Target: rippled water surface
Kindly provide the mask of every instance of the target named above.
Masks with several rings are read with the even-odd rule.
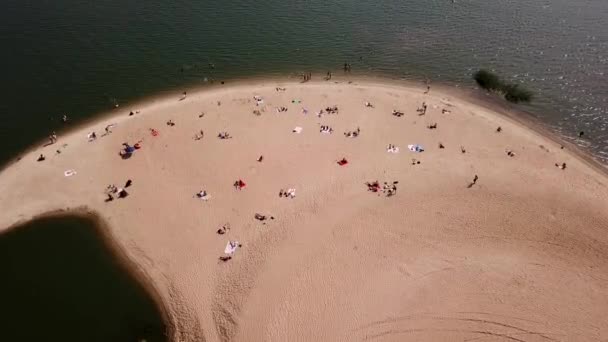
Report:
[[[224,79],[265,75],[286,75],[292,72],[338,70],[345,61],[352,63],[355,72],[379,74],[396,78],[425,79],[471,86],[471,73],[481,67],[494,69],[509,80],[523,83],[536,92],[536,101],[530,106],[522,107],[564,135],[574,137],[578,131],[585,130],[585,140],[571,139],[608,161],[608,9],[606,0],[502,0],[498,1],[452,0],[261,0],[255,1],[233,0],[120,0],[92,1],[70,0],[42,1],[3,0],[0,13],[0,33],[2,74],[0,110],[0,161],[6,161],[22,149],[59,126],[58,118],[67,111],[75,120],[83,120],[111,107],[114,101],[123,102],[171,89],[204,82],[205,78]]]

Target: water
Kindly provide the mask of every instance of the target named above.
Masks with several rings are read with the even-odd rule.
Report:
[[[457,0],[454,4],[449,0],[333,0],[260,0],[256,1],[186,0],[108,0],[100,2],[73,0],[43,1],[3,0],[0,33],[2,73],[0,111],[0,164],[15,156],[19,151],[59,127],[58,119],[65,112],[78,122],[111,108],[113,101],[124,102],[168,90],[203,84],[205,78],[225,79],[265,75],[284,75],[298,71],[338,71],[344,61],[352,62],[355,72],[385,75],[393,78],[424,79],[472,86],[471,74],[480,67],[494,69],[507,79],[525,84],[538,94],[534,105],[524,107],[555,130],[571,137],[583,129],[588,140],[573,140],[608,161],[608,87],[606,81],[608,69],[608,3],[604,0],[509,0],[495,1]]]
[[[0,284],[0,302],[2,306],[0,313],[0,341],[36,342],[40,341],[87,342],[138,342],[144,339],[148,342],[165,342],[165,326],[158,308],[140,284],[130,276],[97,235],[92,220],[78,217],[58,217],[37,220],[0,235],[0,270],[2,277]]]

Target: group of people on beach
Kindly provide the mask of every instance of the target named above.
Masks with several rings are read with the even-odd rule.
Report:
[[[332,128],[329,126],[325,125],[321,125],[320,128],[320,133],[331,134],[333,133],[333,128]]]
[[[389,197],[396,195],[398,181],[380,183],[376,181],[366,182],[367,189],[371,192],[385,195]],[[130,178],[121,189],[113,184],[107,186],[105,193],[107,195],[106,202],[112,201],[116,198],[126,198],[129,194],[126,189],[133,185]],[[137,150],[141,148],[141,140],[132,146],[127,143],[123,143],[123,147],[119,154],[125,159],[129,157]],[[289,188],[286,190],[280,189],[279,198],[295,198],[295,188]],[[338,107],[334,105],[320,110],[318,116],[324,113],[331,114],[338,114]],[[211,197],[204,189],[195,193],[194,197],[206,201]],[[232,183],[235,189],[241,190],[247,186],[241,178]],[[344,137],[359,137],[361,128],[357,127],[356,131],[348,131],[344,133]],[[219,235],[227,234],[231,227],[227,224],[216,230]],[[327,125],[320,125],[320,133],[333,133],[334,129]],[[417,109],[418,115],[425,115],[427,111],[427,105],[424,101],[421,107]],[[388,144],[387,151],[393,153],[399,153],[399,148],[393,144]],[[228,139],[232,138],[228,132],[218,132],[218,139]],[[242,246],[239,242],[230,241],[228,247],[232,250]],[[476,173],[468,187],[470,188],[477,184],[479,178]],[[49,137],[50,144],[54,144],[57,140],[57,136],[54,131]],[[256,213],[255,220],[265,221],[268,216]],[[220,257],[220,260],[225,261],[232,259],[232,252]],[[253,97],[257,105],[263,104],[263,98],[257,95]],[[203,138],[204,133],[202,129],[193,138],[198,141]],[[342,167],[349,163],[345,157],[336,162]],[[555,166],[562,170],[566,170],[566,163],[556,163]],[[98,137],[95,132],[91,132],[88,137],[90,142]],[[392,115],[399,117],[405,115],[401,111],[393,110]],[[510,157],[515,157],[515,153],[508,148],[505,153]],[[311,73],[303,74],[304,81],[311,80]],[[437,129],[437,122],[427,125],[428,129]],[[277,108],[277,112],[287,112],[287,107],[282,106]],[[150,132],[154,137],[160,133],[151,127]],[[105,127],[106,134],[111,133],[112,124]],[[170,127],[175,126],[173,120],[169,120],[165,123]],[[375,108],[370,102],[365,102],[365,108]],[[43,161],[47,158],[41,153],[37,161]],[[344,70],[350,72],[350,64],[345,63]],[[412,159],[412,164],[419,165],[421,160]],[[67,123],[68,117],[64,114],[62,121]],[[439,141],[439,149],[445,149],[444,145]],[[276,91],[285,91],[285,88],[276,87]],[[442,109],[442,114],[451,113],[446,109]],[[500,126],[496,130],[497,134],[503,131]],[[465,147],[461,145],[461,152],[466,153]],[[264,157],[260,155],[257,161],[262,162]],[[431,86],[427,86],[425,94],[429,92]],[[181,99],[186,99],[186,92],[184,92]],[[328,71],[328,79],[331,79],[331,73]],[[203,117],[205,113],[201,113],[198,117]]]
[[[106,201],[107,202],[113,201],[115,196],[118,198],[125,198],[129,195],[126,189],[132,185],[132,181],[133,180],[129,179],[125,182],[124,188],[120,188],[116,187],[113,183],[107,186],[105,192],[107,196]]]
[[[360,129],[358,126],[357,129],[354,131],[348,131],[344,133],[345,138],[346,137],[350,137],[355,138],[359,136],[360,134]]]
[[[397,193],[397,187],[398,181],[393,181],[392,183],[384,182],[382,186],[380,184],[377,180],[372,182],[367,182],[365,183],[368,189],[368,191],[375,193],[382,193],[386,195],[387,197],[391,197]]]
[[[302,82],[307,82],[311,80],[312,78],[312,73],[309,72],[307,73],[302,74],[303,80]]]

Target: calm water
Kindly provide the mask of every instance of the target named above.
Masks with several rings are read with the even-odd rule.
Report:
[[[608,2],[604,0],[504,0],[498,1],[452,0],[261,0],[255,1],[233,0],[109,0],[101,1],[59,0],[53,1],[3,0],[0,12],[0,33],[2,73],[0,111],[0,161],[5,161],[38,138],[46,137],[52,129],[59,127],[58,118],[65,112],[80,121],[111,107],[113,101],[124,102],[166,90],[203,84],[205,78],[225,79],[264,75],[286,75],[292,72],[338,70],[344,61],[352,62],[355,72],[379,74],[397,78],[422,79],[427,77],[435,81],[471,85],[470,74],[480,67],[493,68],[510,80],[526,84],[537,92],[537,102],[526,108],[562,134],[573,136],[580,130],[586,131],[586,140],[576,141],[608,160]]]
[[[0,284],[0,302],[2,306],[0,313],[0,340],[20,342],[60,341],[65,342],[138,342],[144,339],[148,342],[165,342],[164,327],[160,313],[152,300],[139,284],[126,273],[122,266],[115,261],[109,250],[96,235],[92,221],[76,217],[40,219],[0,235],[0,270],[2,277]]]

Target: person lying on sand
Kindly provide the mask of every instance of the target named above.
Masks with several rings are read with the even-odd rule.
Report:
[[[118,198],[126,198],[128,196],[128,192],[124,189],[120,188],[119,190],[118,188]]]
[[[260,221],[264,221],[268,219],[269,217],[272,220],[274,220],[274,216],[272,216],[268,217],[268,216],[257,213],[254,216],[255,219]]]
[[[365,102],[365,107],[372,108],[374,108],[373,104],[372,104],[369,102]]]
[[[112,133],[112,131],[111,130],[114,125],[115,124],[109,124],[111,125],[107,125],[105,128],[105,133],[106,135]]]
[[[42,154],[41,153],[37,160],[39,162],[44,161],[46,159],[44,155]]]
[[[444,149],[445,147],[440,141],[439,144],[439,149]]]
[[[228,230],[230,230],[230,226],[229,223],[226,223],[216,231],[218,233],[216,234],[222,235],[226,233],[227,233]]]
[[[200,132],[196,134],[195,133],[194,140],[199,140],[203,139],[204,135],[204,131],[202,130],[200,130]]]
[[[326,107],[325,110],[328,114],[338,114],[338,108],[335,104],[333,107]]]
[[[175,123],[171,120],[169,120],[165,123],[169,126],[175,126]]]
[[[373,182],[366,182],[367,188],[368,186],[368,191],[373,192],[377,192],[380,190],[380,186],[378,181],[377,180]]]
[[[240,179],[236,181],[235,181],[233,185],[237,190],[241,190],[246,187],[246,183]]]
[[[322,125],[320,128],[320,133],[332,134],[334,129],[329,126]]]
[[[561,164],[561,165],[557,163],[556,162],[555,166],[563,170],[567,169],[566,168],[566,164],[565,162]]]
[[[230,139],[232,138],[228,132],[221,132],[218,134],[218,138],[223,139]]]
[[[427,106],[425,102],[423,102],[422,107],[417,109],[417,111],[419,114],[420,115],[424,115],[426,114]]]
[[[510,157],[514,157],[515,155],[514,151],[513,153],[512,150],[506,150],[507,155]]]
[[[405,114],[403,112],[395,110],[393,110],[392,115],[397,117],[401,117]]]
[[[431,124],[426,127],[429,129],[437,129],[437,123],[433,123],[435,124]]]
[[[447,114],[451,113],[451,111],[446,109],[442,109],[442,114]]]

